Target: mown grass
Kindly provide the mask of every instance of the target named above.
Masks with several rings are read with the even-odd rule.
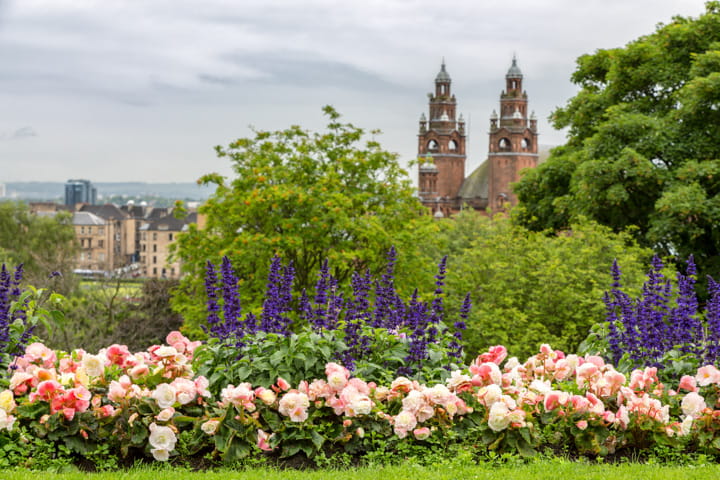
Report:
[[[407,479],[424,480],[551,480],[667,480],[680,479],[715,480],[720,478],[720,465],[683,466],[643,464],[587,464],[565,461],[550,461],[523,465],[496,465],[421,467],[415,465],[339,470],[278,470],[263,468],[255,468],[238,471],[226,469],[204,472],[192,472],[188,470],[162,466],[91,474],[83,472],[59,473],[41,473],[42,480],[186,480],[330,480],[403,480]],[[38,478],[39,473],[26,470],[0,470],[0,480],[21,480]]]

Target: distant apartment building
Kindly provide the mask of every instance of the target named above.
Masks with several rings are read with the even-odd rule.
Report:
[[[85,204],[80,207],[79,211],[91,213],[105,220],[106,224],[112,227],[113,235],[110,240],[112,244],[113,254],[113,262],[108,264],[109,269],[117,269],[121,267],[127,266],[137,261],[138,251],[136,244],[136,221],[130,215],[113,204],[93,205],[89,205]]]
[[[178,234],[185,230],[188,224],[197,221],[197,213],[191,213],[186,219],[178,219],[166,211],[164,216],[149,215],[147,219],[140,228],[140,262],[143,267],[143,276],[153,278],[180,278],[180,262],[170,262],[170,245],[177,240]],[[161,209],[157,209],[158,213],[162,213]]]
[[[91,183],[89,180],[75,179],[69,179],[65,185],[65,205],[72,207],[74,207],[79,204],[86,204],[95,205],[97,202],[97,190]]]
[[[117,251],[114,240],[117,234],[117,224],[106,220],[90,212],[82,211],[73,213],[73,224],[80,248],[76,265],[76,272],[83,274],[103,274],[111,272],[117,265]]]

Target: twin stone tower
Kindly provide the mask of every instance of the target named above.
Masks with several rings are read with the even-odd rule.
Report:
[[[528,97],[523,88],[523,75],[517,64],[517,59],[513,58],[511,66],[506,75],[506,86],[500,97],[500,115],[494,110],[490,118],[488,159],[465,178],[466,145],[466,126],[462,115],[456,116],[456,99],[451,90],[451,80],[443,60],[440,72],[435,79],[435,93],[429,93],[429,117],[422,114],[419,122],[418,153],[419,196],[423,204],[437,217],[448,217],[467,206],[480,211],[490,210],[497,212],[517,203],[517,197],[511,192],[510,184],[519,180],[521,169],[538,166],[538,143],[537,122],[534,113],[528,116]]]

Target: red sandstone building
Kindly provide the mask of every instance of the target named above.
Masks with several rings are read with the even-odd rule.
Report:
[[[538,142],[537,123],[534,113],[528,117],[528,97],[522,86],[523,76],[514,57],[506,76],[506,87],[500,96],[500,116],[494,110],[490,118],[489,149],[487,160],[465,178],[466,144],[465,122],[462,116],[456,117],[456,97],[451,92],[451,79],[443,62],[435,81],[435,92],[429,94],[429,122],[423,113],[420,119],[418,142],[419,195],[422,202],[437,217],[452,215],[466,206],[482,211],[499,211],[508,205],[516,205],[517,199],[511,190],[510,184],[519,180],[521,169],[538,166]]]

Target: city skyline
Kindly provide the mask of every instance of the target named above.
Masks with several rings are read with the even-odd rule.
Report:
[[[229,0],[136,2],[116,0],[0,0],[0,61],[4,69],[0,79],[0,183],[28,181],[65,181],[71,178],[87,178],[93,181],[191,182],[207,172],[231,175],[230,161],[216,157],[213,148],[252,134],[248,124],[264,130],[284,129],[293,124],[320,131],[326,123],[320,107],[331,103],[346,121],[368,130],[383,130],[378,138],[385,149],[399,153],[403,165],[417,155],[417,123],[444,56],[459,106],[468,123],[468,173],[486,159],[488,123],[513,55],[517,56],[531,104],[537,115],[541,146],[563,143],[564,133],[553,131],[546,120],[553,109],[564,104],[576,91],[570,80],[578,56],[603,48],[619,47],[654,30],[658,22],[668,23],[674,15],[698,17],[704,10],[703,0],[570,1],[458,2],[450,6],[424,0],[355,2],[309,1],[243,2],[242,9]]]

